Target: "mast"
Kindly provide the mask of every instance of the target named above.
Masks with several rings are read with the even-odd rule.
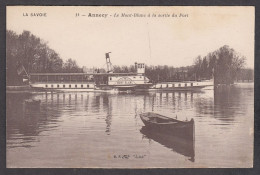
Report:
[[[149,45],[149,49],[150,59],[151,61],[151,47],[150,40],[149,27],[147,22],[148,37]]]

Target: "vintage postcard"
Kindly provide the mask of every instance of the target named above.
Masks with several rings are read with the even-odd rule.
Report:
[[[254,122],[254,48],[255,8],[251,6],[177,6],[49,6],[6,6],[6,162],[7,168],[253,168]]]

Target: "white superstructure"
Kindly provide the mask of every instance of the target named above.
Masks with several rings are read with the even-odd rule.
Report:
[[[146,76],[142,75],[136,75],[132,76],[109,76],[108,79],[108,85],[134,85],[147,84],[149,83],[149,79]]]

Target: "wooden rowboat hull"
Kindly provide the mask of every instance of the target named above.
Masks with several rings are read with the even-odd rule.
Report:
[[[193,119],[189,121],[181,121],[163,116],[153,113],[144,113],[139,116],[147,128],[152,132],[156,132],[169,135],[172,135],[186,139],[190,139],[194,140],[195,139],[194,132],[195,127],[194,125],[194,121]]]

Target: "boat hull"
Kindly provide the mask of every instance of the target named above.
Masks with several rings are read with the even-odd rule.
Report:
[[[209,87],[213,87],[213,82],[212,80],[208,80],[206,81],[192,81],[174,82],[165,82],[157,83],[147,89],[149,91],[198,91],[204,88]]]
[[[149,113],[143,113],[145,114],[141,114],[140,117],[146,127],[152,132],[156,132],[169,135],[172,135],[186,139],[189,139],[194,140],[195,138],[194,131],[195,127],[193,118],[191,121],[180,121],[170,118],[162,116],[164,117],[164,118],[169,120],[169,122],[160,123],[156,122],[151,122],[153,121],[149,120]]]
[[[208,86],[198,86],[196,87],[181,87],[177,88],[179,87],[171,88],[151,88],[147,90],[149,91],[198,91]]]

